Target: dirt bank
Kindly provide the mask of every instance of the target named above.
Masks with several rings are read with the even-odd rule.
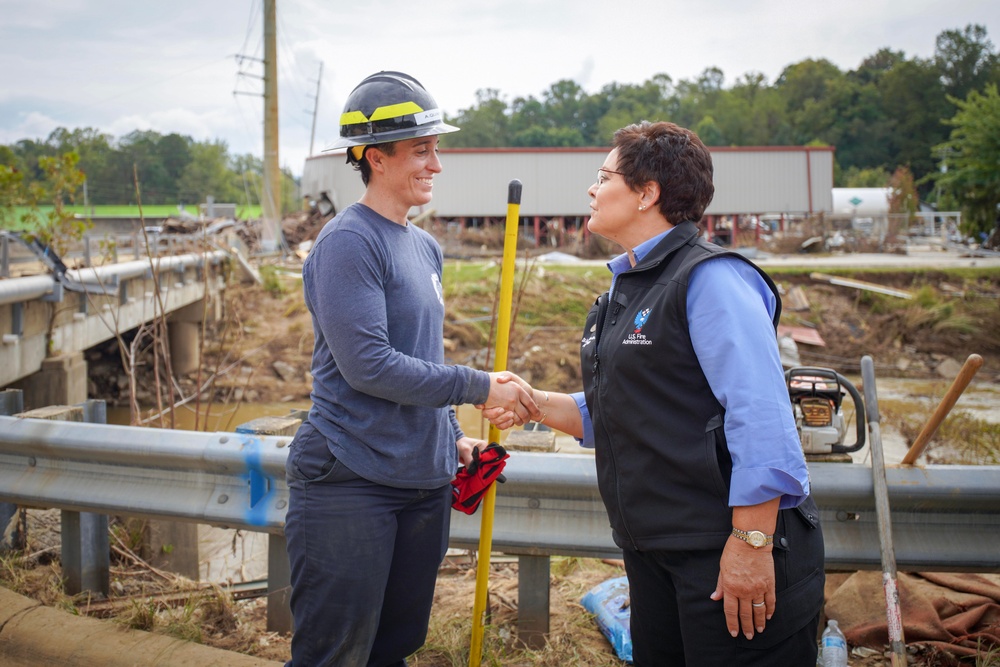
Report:
[[[858,374],[861,356],[872,355],[879,376],[952,380],[959,364],[974,352],[986,359],[977,379],[1000,382],[1000,310],[997,297],[1000,292],[1000,273],[962,275],[924,270],[853,274],[851,278],[912,293],[912,300],[812,280],[807,272],[776,273],[773,277],[785,293],[781,331],[801,340],[796,344],[801,364],[830,367],[846,375]],[[271,292],[256,286],[235,283],[227,292],[228,326],[218,329],[218,337],[209,345],[206,368],[232,367],[215,385],[215,400],[235,399],[266,403],[308,399],[313,338],[311,322],[302,300],[300,283],[291,275],[278,276]],[[606,288],[606,270],[565,270],[534,267],[526,280],[519,279],[508,367],[532,382],[551,389],[574,391],[580,388],[578,352],[579,326],[595,297]],[[449,362],[492,369],[489,340],[496,269],[449,266],[446,270],[446,343]],[[473,281],[469,271],[482,274]],[[820,340],[819,345],[801,341]]]

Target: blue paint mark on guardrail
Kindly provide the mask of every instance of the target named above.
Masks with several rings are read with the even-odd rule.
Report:
[[[247,523],[254,526],[264,526],[267,522],[267,513],[271,498],[275,493],[273,481],[273,477],[264,472],[261,465],[262,444],[259,438],[242,434],[242,451],[247,472],[241,476],[249,484],[250,498],[250,505],[247,509],[244,516]]]

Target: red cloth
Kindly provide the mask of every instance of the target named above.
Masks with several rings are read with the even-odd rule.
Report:
[[[1000,575],[960,573],[898,573],[897,580],[904,639],[907,644],[926,644],[958,657],[984,655],[991,649],[1000,648]],[[849,643],[881,650],[889,643],[886,608],[882,572],[864,571],[851,575],[827,600],[825,610],[827,617],[837,620]]]
[[[505,466],[505,461],[509,456],[503,447],[496,443],[491,443],[481,451],[477,447],[473,451],[473,460],[469,466],[460,467],[455,477],[452,481],[453,508],[470,515],[475,512],[490,486],[495,480],[501,483],[505,481],[501,473]]]

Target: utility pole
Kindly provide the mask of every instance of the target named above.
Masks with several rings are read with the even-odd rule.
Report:
[[[315,137],[316,121],[318,113],[318,107],[320,87],[322,79],[323,63],[320,61],[319,73],[317,81],[316,93],[314,100],[314,108],[312,114],[312,123],[310,145],[309,155],[313,156],[314,141]]]
[[[262,222],[261,244],[263,252],[272,252],[278,249],[281,237],[280,225],[281,211],[281,175],[279,167],[278,94],[276,31],[276,0],[264,0],[264,140]]]

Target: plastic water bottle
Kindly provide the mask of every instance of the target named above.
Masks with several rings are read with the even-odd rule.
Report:
[[[847,667],[847,644],[845,636],[840,629],[836,620],[829,620],[827,626],[822,635],[821,642],[821,649],[822,663],[823,667]]]

